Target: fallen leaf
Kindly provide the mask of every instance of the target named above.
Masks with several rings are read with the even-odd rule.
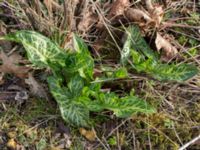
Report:
[[[156,47],[159,53],[161,49],[163,50],[164,54],[162,57],[162,60],[167,61],[171,59],[173,57],[178,53],[178,50],[173,46],[165,39],[158,33],[157,32],[157,36],[155,41]]]
[[[81,31],[86,32],[90,29],[91,26],[98,22],[98,15],[94,13],[94,10],[93,12],[92,7],[89,7],[88,10],[87,9],[82,18],[82,19],[78,25],[78,29]]]
[[[159,27],[160,24],[163,18],[164,12],[162,6],[158,5],[153,5],[151,2],[151,0],[146,0],[147,11],[139,9],[131,8],[126,9],[125,14],[126,18],[133,22],[137,22],[139,25],[140,26],[144,26],[144,29],[150,27]]]
[[[126,17],[131,21],[133,22],[137,22],[141,23],[142,22],[147,23],[152,22],[152,20],[150,16],[148,14],[141,10],[140,9],[128,8],[125,12]]]
[[[0,54],[0,59],[1,59],[3,64],[1,65],[0,66],[0,72],[5,73],[11,73],[16,75],[17,77],[22,78],[27,77],[28,73],[28,71],[31,69],[28,67],[24,66],[20,66],[19,63],[25,62],[21,59],[23,58],[17,53],[14,53],[10,56],[8,57],[2,50]]]
[[[153,10],[151,12],[151,16],[154,22],[156,27],[160,27],[159,26],[163,18],[164,12],[162,6],[155,6]]]
[[[31,72],[30,74],[29,72],[28,77],[29,78],[25,79],[25,83],[27,83],[29,85],[31,93],[35,96],[39,97],[40,98],[48,99],[48,96],[43,86],[37,81],[36,80],[33,76]]]
[[[80,134],[84,136],[84,137],[90,141],[94,141],[96,137],[96,132],[93,130],[87,130],[83,128],[80,128],[79,130]]]
[[[116,0],[113,4],[109,13],[108,16],[109,19],[113,17],[115,17],[123,14],[126,8],[130,5],[130,1],[128,0]]]
[[[14,139],[10,139],[7,143],[8,144],[6,144],[8,148],[13,149],[13,150],[17,148],[17,144]]]
[[[12,45],[11,42],[2,40],[0,40],[0,44],[2,49],[8,50],[8,51],[12,49]],[[3,36],[7,34],[7,30],[6,25],[3,21],[0,20],[0,36]]]

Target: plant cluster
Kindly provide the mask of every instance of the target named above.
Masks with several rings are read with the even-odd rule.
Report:
[[[34,67],[42,69],[47,68],[51,68],[52,74],[47,80],[49,85],[50,91],[57,102],[59,106],[62,117],[66,122],[76,126],[83,126],[87,127],[94,123],[90,118],[90,112],[100,112],[104,110],[110,110],[119,118],[129,117],[135,113],[155,113],[155,108],[150,105],[145,101],[132,94],[128,94],[123,96],[120,96],[113,92],[106,92],[102,90],[102,82],[94,82],[104,77],[95,77],[93,76],[95,64],[86,44],[75,34],[73,34],[73,42],[74,50],[69,49],[65,51],[56,44],[46,37],[34,31],[26,31],[17,31],[16,33],[7,35],[3,39],[17,42],[22,44],[26,50],[29,61],[33,64]],[[158,56],[148,45],[142,37],[138,26],[131,26],[126,29],[127,33],[127,38],[125,43],[121,52],[121,68],[120,68],[112,73],[115,78],[128,77],[128,71],[131,69],[139,72],[143,72],[158,80],[163,81],[169,80],[178,81],[184,81],[194,76],[198,71],[194,65],[186,64],[177,65],[175,64],[162,64],[159,60]]]

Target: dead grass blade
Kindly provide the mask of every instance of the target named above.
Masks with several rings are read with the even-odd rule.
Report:
[[[24,62],[22,58],[19,54],[15,53],[14,53],[10,56],[8,57],[2,50],[0,54],[0,59],[1,59],[3,64],[0,67],[0,72],[7,73],[15,74],[17,77],[22,78],[27,77],[28,73],[30,69],[29,67],[24,66],[20,66],[19,63],[23,63]]]

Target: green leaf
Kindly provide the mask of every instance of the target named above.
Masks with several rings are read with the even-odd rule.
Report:
[[[97,95],[97,100],[93,101],[88,104],[87,105],[88,109],[92,111],[101,111],[105,109],[113,111],[116,116],[122,118],[129,117],[135,113],[154,113],[155,111],[155,109],[145,102],[137,97],[133,96],[129,96],[121,98],[120,98],[113,93],[109,93],[103,94],[105,93],[101,93]]]
[[[194,76],[198,73],[198,70],[195,65],[185,64],[184,63],[179,65],[173,64],[169,64],[171,65],[165,64],[159,64],[151,71],[148,73],[150,74],[159,80],[169,80],[184,81],[189,79]]]
[[[154,52],[149,46],[146,42],[144,38],[142,36],[140,32],[140,31],[139,27],[135,25],[136,26],[131,26],[126,30],[127,34],[127,39],[125,43],[125,45],[127,45],[126,49],[128,49],[128,45],[130,50],[130,48],[132,48],[142,55],[150,59],[157,60],[158,60],[158,55],[155,53]]]
[[[89,115],[90,111],[101,111],[107,109],[112,111],[119,117],[128,117],[135,113],[139,112],[146,113],[151,113],[155,110],[144,101],[143,101],[136,97],[132,96],[120,98],[114,93],[105,93],[101,92],[101,83],[92,83],[90,82],[93,78],[94,61],[90,54],[88,48],[81,38],[75,35],[73,37],[75,52],[68,52],[67,54],[55,44],[45,37],[40,34],[33,31],[19,31],[14,34],[5,36],[4,39],[18,42],[22,44],[25,48],[27,52],[29,60],[36,66],[41,68],[48,67],[54,72],[53,76],[48,78],[48,82],[50,90],[53,96],[58,103],[62,118],[67,122],[74,125],[79,126],[84,126],[86,127],[90,125]],[[126,77],[128,74],[126,68],[119,68],[119,69],[112,71],[112,77],[119,78]],[[140,64],[142,59],[138,59],[138,64]]]
[[[198,73],[198,68],[193,65],[182,63],[181,65],[171,64],[163,64],[158,60],[156,56],[153,52],[148,46],[148,45],[145,41],[141,35],[138,27],[136,26],[130,26],[127,31],[129,31],[127,35],[127,40],[124,44],[130,46],[129,49],[131,58],[133,63],[131,64],[133,68],[139,72],[144,72],[148,74],[161,81],[171,80],[180,81],[184,81],[192,77]],[[130,44],[130,38],[132,40],[132,44]],[[129,44],[125,44],[128,42]]]
[[[121,57],[120,61],[124,66],[126,64],[129,58],[130,54],[130,48],[132,45],[131,35],[129,35],[131,33],[127,32],[127,36],[128,34],[127,38],[123,46],[121,53]]]
[[[52,94],[58,103],[62,118],[67,122],[76,126],[83,126],[87,127],[89,124],[89,111],[87,108],[87,106],[81,101],[89,101],[89,99],[82,97],[78,97],[81,88],[77,86],[80,85],[81,85],[82,88],[82,82],[80,81],[75,82],[76,77],[70,81],[69,85],[68,83],[69,89],[65,87],[61,87],[59,81],[55,80],[57,79],[53,77],[49,77],[48,80],[50,90]],[[77,93],[75,96],[74,92],[78,92]],[[72,91],[72,92],[70,91],[71,89]]]
[[[89,118],[89,111],[86,106],[81,103],[76,103],[74,100],[73,102],[69,104],[64,104],[66,103],[59,104],[59,106],[61,113],[63,119],[67,122],[76,126],[87,127],[88,127],[90,123]]]
[[[74,67],[72,63],[72,66],[70,66],[71,69],[76,68],[76,71],[78,68],[78,71],[81,77],[88,79],[93,79],[93,74],[94,62],[93,58],[92,58],[87,46],[82,39],[78,37],[78,36],[74,34],[73,37],[73,39],[74,47],[77,53],[72,59],[75,59],[71,61],[75,61]]]
[[[81,54],[88,53],[89,55],[88,47],[87,46],[82,39],[75,34],[73,34],[73,42],[75,50],[79,53],[83,53]]]
[[[124,67],[115,68],[106,66],[102,66],[104,67],[101,67],[102,74],[100,78],[99,76],[98,79],[96,77],[96,82],[97,80],[100,81],[111,81],[115,79],[125,78],[128,77],[128,72],[126,68]]]
[[[26,50],[28,55],[29,60],[37,67],[41,68],[50,67],[56,70],[57,70],[58,66],[60,66],[64,67],[65,65],[65,60],[67,59],[67,55],[59,48],[60,47],[51,41],[51,40],[44,36],[34,31],[29,31],[24,30],[20,31],[15,32],[17,33],[6,35],[4,38],[4,39],[14,41],[22,44]]]
[[[76,96],[80,96],[82,90],[84,86],[84,82],[83,78],[82,78],[78,75],[74,75],[76,76],[73,76],[70,80],[68,84],[68,88],[70,92],[75,97]]]
[[[120,68],[115,71],[114,70],[113,77],[116,78],[123,78],[128,77],[128,73],[126,68],[124,67],[122,68]]]
[[[72,95],[67,87],[62,87],[60,81],[56,78],[52,76],[51,77],[47,77],[49,78],[47,79],[50,90],[50,91],[54,97],[56,99],[57,103],[61,103],[65,102],[66,103],[70,103],[73,97],[73,95]]]

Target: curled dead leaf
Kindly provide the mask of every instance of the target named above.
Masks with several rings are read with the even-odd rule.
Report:
[[[140,26],[145,26],[144,29],[150,27],[159,27],[160,24],[163,18],[164,11],[163,10],[162,6],[158,5],[153,5],[150,0],[146,0],[146,4],[148,11],[148,12],[144,10],[139,9],[131,8],[126,9],[125,14],[126,18],[133,22],[137,22],[139,25]]]
[[[163,8],[161,7],[163,6],[155,6],[153,10],[151,12],[151,16],[154,22],[156,27],[160,27],[159,26],[163,18],[164,12]]]
[[[163,57],[162,55],[162,60],[167,61],[171,59],[173,57],[178,53],[178,50],[165,39],[158,33],[157,34],[155,42],[157,50],[160,51],[162,49],[164,53]]]
[[[78,25],[78,29],[81,31],[86,32],[90,29],[91,26],[98,22],[98,15],[93,12],[92,7],[90,7],[86,12],[86,14],[85,12],[82,19]]]
[[[130,5],[130,1],[128,0],[116,0],[112,5],[111,9],[108,15],[109,20],[110,18],[118,16],[123,14],[126,8]]]
[[[17,77],[22,78],[27,77],[28,73],[30,69],[29,67],[25,66],[21,66],[18,64],[23,63],[24,63],[24,61],[21,56],[17,53],[14,53],[8,57],[3,51],[1,51],[0,56],[0,58],[3,64],[1,65],[0,66],[0,72],[4,73],[8,73],[15,74]]]
[[[45,90],[43,86],[37,81],[36,80],[33,76],[32,73],[29,73],[28,75],[28,79],[25,79],[25,82],[29,85],[31,93],[35,96],[36,96],[40,98],[48,99],[48,95]]]
[[[142,23],[140,22],[148,23],[152,21],[152,20],[148,14],[147,14],[143,11],[139,9],[129,8],[125,11],[126,18],[127,17],[130,21],[135,22],[137,22]]]
[[[90,141],[94,141],[96,137],[96,132],[93,130],[87,130],[83,128],[80,128],[79,130],[80,134],[84,136],[84,137]]]

